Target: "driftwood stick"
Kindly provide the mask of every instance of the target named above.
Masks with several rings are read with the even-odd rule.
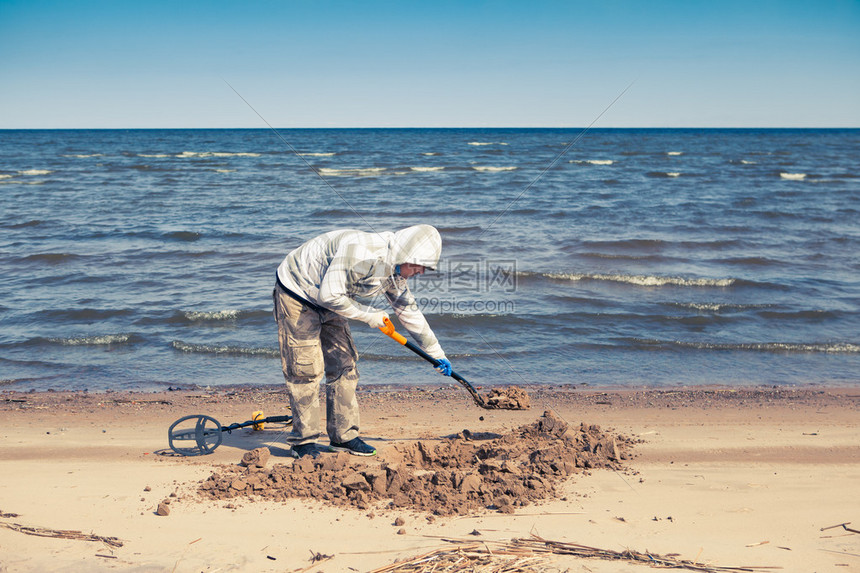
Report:
[[[59,530],[30,526],[26,526],[14,523],[0,523],[0,526],[29,535],[44,537],[68,539],[77,540],[102,542],[112,547],[122,547],[124,543],[115,537],[108,537],[91,534],[85,534],[79,531],[69,530]]]

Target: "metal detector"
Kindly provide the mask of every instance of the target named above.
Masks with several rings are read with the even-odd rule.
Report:
[[[211,416],[199,414],[186,416],[176,420],[168,429],[168,440],[169,446],[173,451],[182,456],[195,456],[211,454],[222,443],[223,437],[223,432],[231,433],[233,430],[251,426],[255,429],[262,429],[264,423],[283,423],[288,425],[292,423],[292,416],[272,416],[264,418],[255,416],[253,420],[240,423],[234,423],[228,426],[223,426]]]

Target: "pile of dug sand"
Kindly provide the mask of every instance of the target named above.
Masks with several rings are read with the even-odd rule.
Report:
[[[465,430],[455,437],[436,443],[422,441],[394,446],[380,453],[378,459],[357,458],[346,453],[324,454],[315,460],[307,456],[289,463],[266,468],[253,463],[246,467],[222,466],[199,486],[201,497],[214,500],[225,500],[241,497],[285,501],[290,498],[307,497],[337,505],[366,509],[377,506],[418,510],[440,515],[466,514],[487,509],[508,512],[536,501],[555,497],[559,483],[570,475],[593,468],[622,468],[621,462],[628,457],[633,441],[623,436],[604,433],[597,425],[572,427],[551,412],[545,412],[537,421],[506,434],[486,439]]]

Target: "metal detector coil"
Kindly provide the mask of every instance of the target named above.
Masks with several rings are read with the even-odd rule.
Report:
[[[221,443],[223,438],[221,424],[212,417],[205,415],[190,415],[179,419],[170,426],[168,433],[169,446],[175,452],[183,456],[194,456],[211,454]]]

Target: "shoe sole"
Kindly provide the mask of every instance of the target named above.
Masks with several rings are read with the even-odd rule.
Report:
[[[352,450],[348,448],[328,445],[331,452],[347,452],[353,455],[365,457],[371,457],[376,455],[378,451],[374,450],[370,453],[363,453]]]

